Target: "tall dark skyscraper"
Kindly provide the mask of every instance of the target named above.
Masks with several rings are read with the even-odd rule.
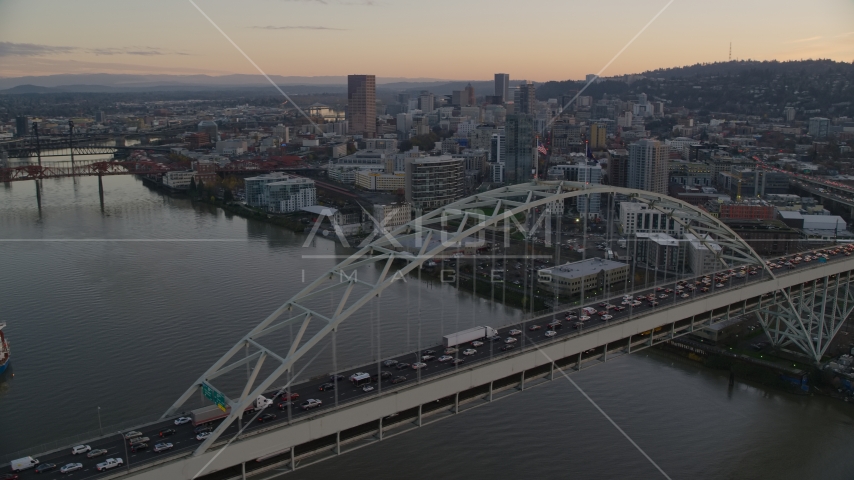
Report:
[[[498,73],[494,75],[495,81],[495,86],[494,95],[501,97],[501,102],[507,102],[509,94],[509,74],[503,73]]]
[[[507,115],[505,126],[506,154],[504,159],[505,165],[505,179],[507,183],[514,184],[530,181],[533,177],[532,173],[535,149],[533,145],[534,137],[533,118],[527,115],[519,114]]]
[[[467,106],[476,106],[475,98],[475,94],[474,87],[469,82],[464,90],[465,93]]]
[[[25,116],[17,116],[16,119],[16,136],[19,138],[25,137],[30,134],[30,127],[31,123],[29,117]]]
[[[518,90],[519,94],[518,102],[516,102],[516,108],[514,112],[533,116],[536,99],[535,98],[535,87],[531,81],[523,81],[520,85]]]
[[[349,132],[353,134],[359,134],[369,137],[374,137],[376,133],[376,84],[375,75],[348,75],[348,107],[347,118],[349,122]]]

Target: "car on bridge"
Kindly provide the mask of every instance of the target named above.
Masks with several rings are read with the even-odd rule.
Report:
[[[507,333],[512,336],[517,336],[522,334],[523,333],[521,330],[517,329],[512,329]]]
[[[286,401],[298,399],[300,397],[299,393],[291,393],[289,396],[287,392],[281,394],[281,399]]]
[[[178,417],[174,422],[175,425],[180,425],[188,423],[192,421],[193,420],[189,417]]]
[[[94,449],[87,453],[87,458],[94,458],[100,456],[105,455],[109,452],[105,449]]]
[[[153,451],[157,453],[165,451],[173,448],[173,444],[171,443],[159,443],[154,446]]]
[[[469,356],[473,355],[477,353],[477,350],[473,349],[467,349],[463,351],[463,355]]]
[[[410,364],[401,362],[400,362],[396,364],[396,369],[401,370],[405,369],[410,367]]]
[[[402,382],[406,381],[407,378],[404,376],[398,376],[391,380],[391,383],[394,384],[402,383]]]
[[[438,361],[443,363],[446,362],[453,360],[454,357],[453,357],[449,355],[444,355],[440,357],[439,356]]]
[[[301,408],[304,410],[308,410],[316,408],[321,406],[322,405],[322,401],[317,399],[309,399],[307,400],[301,404]]]
[[[64,474],[79,470],[83,468],[83,465],[80,463],[70,463],[65,465],[60,469],[60,473]]]
[[[277,416],[276,415],[272,413],[268,413],[258,418],[258,423],[263,423],[274,420]]]
[[[373,386],[369,384],[365,384],[361,388],[363,392],[368,392],[374,390],[374,388]]]
[[[148,443],[140,442],[142,443],[137,443],[133,445],[130,447],[130,451],[134,453],[143,450],[147,450],[149,447]]]
[[[445,349],[444,349],[443,353],[446,355],[451,355],[457,352],[458,350],[458,349],[454,347],[450,347]]]
[[[604,315],[600,318],[603,320],[607,320],[606,321],[611,319],[614,317],[611,315]]]
[[[335,384],[333,383],[324,383],[318,387],[318,390],[321,391],[334,390],[335,388]]]
[[[451,363],[452,366],[455,366],[463,363],[466,360],[463,358],[456,358],[458,359],[454,359]]]
[[[137,431],[132,431],[124,434],[124,438],[127,439],[131,439],[137,437],[139,437],[143,435],[141,432]]]
[[[201,441],[205,440],[208,436],[210,436],[212,432],[208,431],[200,433],[195,437],[197,441]]]
[[[432,361],[435,357],[434,355],[423,355],[421,359],[423,363],[424,362]]]
[[[94,467],[100,472],[114,468],[122,466],[125,462],[120,458],[109,458],[98,464]]]
[[[548,330],[545,332],[545,336],[548,337],[552,337],[556,335],[557,333],[556,331],[552,330]]]
[[[386,367],[390,367],[395,365],[399,362],[396,360],[390,359],[384,361],[383,364]]]
[[[475,348],[483,345],[485,344],[481,341],[476,340],[471,342],[470,341],[470,345]]]
[[[507,344],[511,344],[517,342],[517,339],[513,337],[508,337],[503,341]]]
[[[542,326],[540,325],[532,325],[528,327],[529,331],[534,331],[542,329]]]
[[[411,365],[411,367],[413,370],[417,370],[423,368],[427,366],[427,364],[423,362],[416,362]]]
[[[57,468],[57,465],[53,463],[45,463],[38,465],[35,469],[35,473],[43,473]]]
[[[72,448],[72,454],[75,455],[85,453],[91,451],[91,447],[88,445],[77,445]]]

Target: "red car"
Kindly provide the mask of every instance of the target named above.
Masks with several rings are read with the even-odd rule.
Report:
[[[0,475],[0,480],[18,480],[18,478],[19,478],[17,474],[11,474],[7,473],[7,474]]]
[[[293,400],[299,398],[300,395],[297,393],[291,393],[289,398],[287,392],[286,392],[281,395],[281,399],[284,400]]]

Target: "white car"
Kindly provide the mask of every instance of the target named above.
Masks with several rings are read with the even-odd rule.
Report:
[[[643,303],[639,301],[634,301],[629,304],[633,307],[636,307],[641,305]]]
[[[521,335],[523,332],[521,330],[517,329],[513,329],[509,331],[509,335],[514,336]]]
[[[469,343],[474,347],[479,347],[483,345],[484,344],[482,341],[478,341],[476,340]]]
[[[548,337],[552,337],[556,335],[556,331],[552,330],[548,330],[545,332],[545,336]]]
[[[609,320],[613,318],[613,316],[608,314],[601,316],[602,321],[603,320]]]
[[[414,370],[420,369],[427,366],[427,364],[423,362],[416,362],[411,365],[412,369],[416,369]]]
[[[681,298],[690,298],[690,295],[687,293],[683,293],[681,296]]]
[[[517,341],[517,339],[513,337],[508,337],[505,339],[505,343],[508,344],[516,343]]]
[[[444,356],[440,356],[438,359],[439,362],[447,362],[453,360],[453,357],[449,355],[442,355]]]
[[[362,391],[364,392],[368,392],[374,390],[374,388],[372,385],[368,384],[367,384],[362,387]]]
[[[97,464],[96,467],[97,471],[102,471],[107,470],[118,467],[123,465],[123,458],[109,458],[102,462]]]
[[[63,466],[60,470],[60,472],[64,474],[72,472],[83,468],[83,465],[80,463],[70,463]]]
[[[207,437],[211,435],[211,432],[202,432],[195,436],[197,441],[202,441],[206,439]]]
[[[464,354],[462,355],[470,356],[475,354],[478,352],[474,349],[467,349],[462,352]]]
[[[590,320],[591,317],[589,316],[583,315],[578,318],[578,320],[582,322],[585,321]]]
[[[91,451],[91,447],[88,445],[77,445],[72,448],[72,454],[76,455],[79,454],[85,453]]]
[[[153,451],[156,452],[160,452],[168,450],[173,448],[173,444],[171,443],[159,443],[154,446]]]
[[[188,423],[192,421],[193,420],[189,417],[178,417],[174,422],[175,425],[180,425]]]
[[[446,355],[450,355],[455,353],[459,350],[458,349],[453,347],[448,347],[450,348],[447,348],[442,352]]]

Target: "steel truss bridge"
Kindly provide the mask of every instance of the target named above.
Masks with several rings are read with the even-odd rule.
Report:
[[[429,419],[440,419],[550,380],[557,375],[587,367],[667,341],[736,316],[756,315],[778,348],[789,349],[818,362],[854,307],[854,293],[851,286],[854,257],[843,257],[776,275],[747,243],[717,219],[687,203],[665,196],[631,189],[566,182],[536,182],[499,188],[457,201],[382,234],[296,294],[244,336],[189,387],[161,417],[167,426],[189,399],[201,391],[214,392],[231,412],[196,449],[161,455],[156,462],[136,465],[111,476],[129,475],[151,480],[184,480],[203,476],[214,480],[244,477],[247,463],[269,455],[281,459],[274,467],[292,469],[342,452],[424,424]],[[744,267],[759,271],[737,287],[719,289],[653,309],[647,309],[589,328],[582,328],[456,367],[347,401],[326,406],[264,428],[232,434],[234,423],[259,395],[289,391],[294,367],[325,339],[333,341],[340,325],[429,260],[470,251],[500,237],[507,245],[512,237],[522,236],[526,246],[540,228],[550,235],[552,213],[564,200],[595,194],[620,195],[663,213],[710,250],[721,270]],[[573,303],[530,315],[528,321],[552,319],[580,306]],[[247,373],[240,389],[217,388],[218,382],[245,369]],[[275,341],[275,334],[292,325],[298,330],[289,345]],[[359,274],[368,268],[380,274],[372,276]]]
[[[128,153],[139,150],[154,151],[158,151],[166,153],[170,151],[169,147],[149,146],[145,145],[123,146],[87,145],[76,145],[72,147],[66,142],[54,144],[44,144],[39,146],[31,145],[25,145],[13,148],[5,151],[6,156],[13,158],[37,158],[91,156],[96,155],[114,155],[118,153]]]
[[[31,180],[40,180],[53,178],[87,176],[104,176],[138,174],[153,174],[162,173],[172,170],[167,165],[149,160],[128,160],[124,161],[108,160],[85,160],[75,161],[49,162],[43,165],[31,164],[0,168],[0,182],[9,182]]]

